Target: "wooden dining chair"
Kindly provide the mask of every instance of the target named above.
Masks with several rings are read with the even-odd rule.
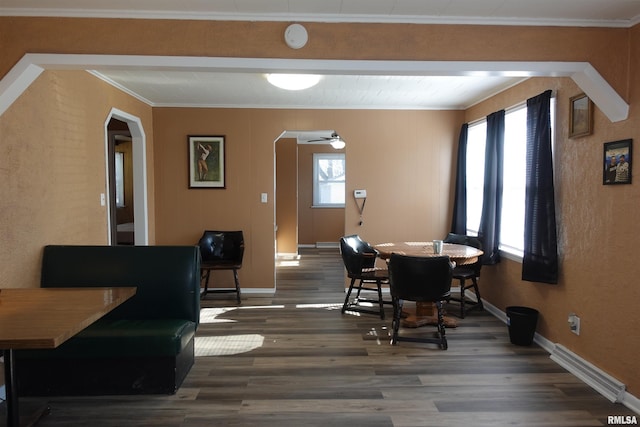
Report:
[[[458,280],[460,285],[460,290],[459,297],[451,296],[448,301],[458,302],[460,309],[459,314],[460,318],[464,318],[469,310],[475,309],[482,310],[483,306],[478,283],[482,266],[480,257],[475,263],[467,265],[460,265],[455,268],[453,274],[453,279]],[[449,233],[443,242],[470,246],[482,250],[483,248],[482,242],[479,237],[465,235],[452,233]],[[474,291],[474,299],[469,298],[466,294],[467,289]]]
[[[382,285],[389,282],[388,270],[383,267],[376,267],[376,260],[379,254],[370,244],[364,241],[357,235],[351,235],[340,238],[340,251],[348,276],[351,280],[341,312],[351,311],[374,314],[379,314],[381,319],[385,319],[384,304],[392,302],[383,300],[382,291]],[[370,291],[378,293],[376,299],[367,298],[361,295],[361,291]],[[355,298],[351,299],[352,292],[355,288],[357,292]],[[374,309],[370,304],[376,304],[379,309]]]
[[[393,306],[392,336],[391,344],[396,345],[398,341],[407,341],[431,343],[437,343],[441,349],[446,350],[448,346],[445,330],[443,303],[449,298],[453,271],[453,266],[448,256],[426,257],[401,255],[393,253],[389,261],[389,283]],[[435,339],[430,333],[426,333],[422,336],[400,336],[399,333],[403,304],[406,300],[421,303],[434,303],[437,310],[437,333]]]
[[[198,243],[200,249],[201,259],[201,280],[204,281],[204,288],[201,292],[201,297],[205,297],[209,293],[218,293],[229,292],[236,293],[236,300],[239,305],[241,302],[241,291],[238,274],[238,270],[241,269],[242,265],[244,250],[244,240],[242,231],[226,231],[206,230],[203,234]],[[212,270],[231,270],[233,274],[235,289],[231,289],[209,288],[210,276]]]

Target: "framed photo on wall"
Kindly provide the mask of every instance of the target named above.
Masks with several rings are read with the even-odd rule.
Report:
[[[583,93],[570,98],[570,110],[569,133],[569,138],[575,138],[590,135],[593,130],[593,119],[592,115],[593,105],[592,101]]]
[[[225,136],[188,136],[189,164],[189,188],[225,188]]]
[[[624,184],[630,184],[632,179],[632,139],[627,139],[618,141],[610,142],[604,144],[603,163],[604,163],[603,180],[603,185]]]

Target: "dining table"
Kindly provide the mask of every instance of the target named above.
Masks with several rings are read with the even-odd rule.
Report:
[[[6,426],[11,427],[32,424],[49,411],[46,405],[30,417],[20,417],[13,351],[21,349],[51,349],[55,348],[136,294],[136,287],[127,287],[45,288],[0,288],[0,348],[4,357]]]
[[[373,246],[379,253],[380,258],[388,260],[393,253],[412,256],[427,257],[441,256],[446,255],[457,265],[468,265],[476,263],[483,254],[482,250],[470,246],[450,243],[441,243],[443,249],[438,254],[434,249],[434,241],[404,241],[402,242],[391,242],[375,244]],[[437,314],[434,303],[416,302],[416,308],[415,313],[406,312],[403,321],[403,326],[412,328],[416,328],[421,326],[437,324]],[[457,320],[445,315],[444,320],[445,326],[454,328],[457,327]]]

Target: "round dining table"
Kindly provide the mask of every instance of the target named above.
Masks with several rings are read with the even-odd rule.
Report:
[[[483,254],[482,250],[470,246],[448,243],[443,243],[441,253],[436,253],[434,249],[434,241],[409,241],[407,242],[392,242],[376,244],[372,246],[378,251],[380,258],[388,260],[393,253],[412,256],[431,257],[444,255],[449,256],[450,260],[458,265],[465,265],[474,264]],[[403,321],[404,326],[413,328],[428,325],[437,324],[437,312],[435,311],[435,304],[416,302],[416,309],[415,313],[407,313]],[[457,321],[451,317],[445,316],[444,319],[446,327],[457,327]]]

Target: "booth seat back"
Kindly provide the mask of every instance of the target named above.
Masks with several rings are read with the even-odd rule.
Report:
[[[184,319],[199,323],[200,303],[200,254],[197,246],[99,246],[49,245],[44,248],[41,277],[41,287],[110,287],[137,286],[136,295],[108,314],[105,318],[116,319]]]

